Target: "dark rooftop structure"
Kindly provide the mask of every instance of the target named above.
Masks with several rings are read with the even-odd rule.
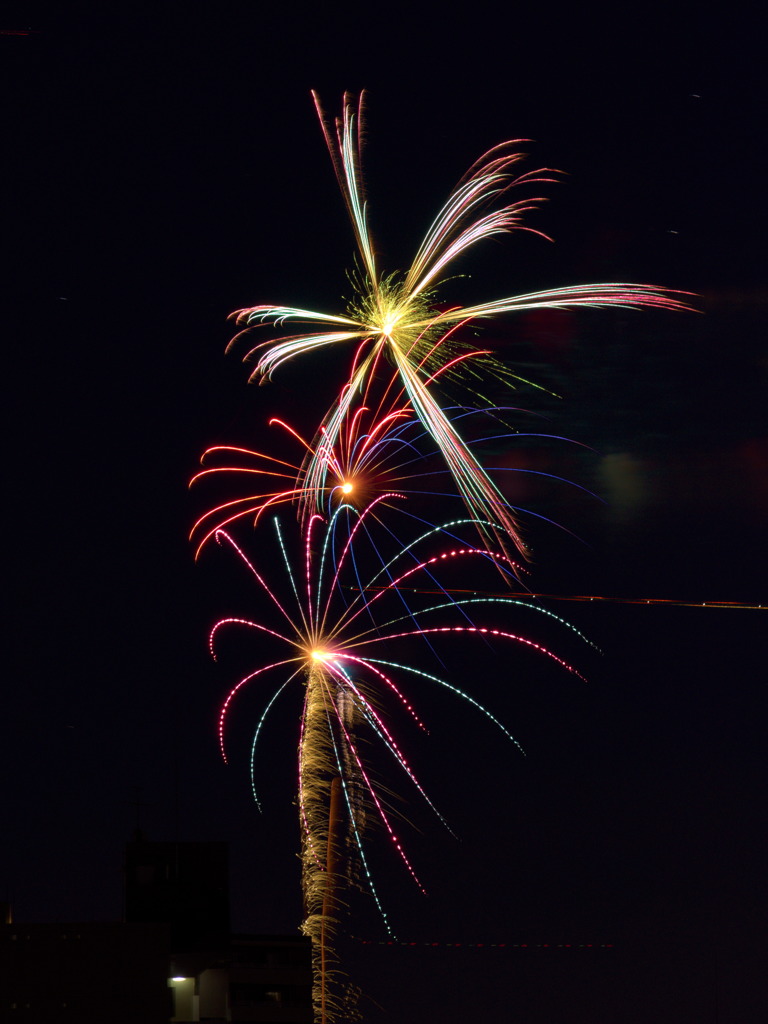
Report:
[[[228,856],[227,843],[154,843],[138,838],[126,846],[124,922],[13,923],[9,904],[3,904],[0,928],[0,1023],[22,1021],[28,1024],[190,1024],[201,1021],[249,1024],[312,1024],[310,944],[300,936],[232,935],[229,930]]]

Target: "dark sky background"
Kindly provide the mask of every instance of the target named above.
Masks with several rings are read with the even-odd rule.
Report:
[[[525,233],[487,246],[460,267],[473,275],[455,286],[480,299],[597,279],[649,281],[698,292],[701,314],[590,313],[548,323],[524,318],[484,334],[526,375],[549,385],[562,399],[523,394],[519,403],[547,416],[553,431],[590,447],[550,451],[521,446],[514,457],[596,490],[606,504],[531,477],[520,499],[581,538],[530,521],[533,589],[556,595],[670,599],[670,604],[549,601],[603,649],[580,662],[587,685],[508,653],[480,664],[457,654],[455,668],[524,742],[524,760],[449,702],[425,700],[432,734],[414,754],[427,787],[462,840],[427,822],[407,843],[430,894],[425,899],[382,853],[375,860],[398,939],[432,946],[357,945],[351,955],[369,1021],[608,1022],[751,1022],[765,1017],[765,611],[687,607],[679,602],[765,602],[766,445],[764,76],[759,27],[712,16],[595,15],[504,14],[475,5],[454,17],[433,6],[336,9],[195,3],[159,5],[150,17],[122,8],[44,18],[27,7],[5,23],[30,35],[2,35],[4,226],[9,263],[1,283],[4,326],[7,617],[0,890],[20,921],[115,919],[121,914],[121,850],[138,822],[150,839],[230,840],[234,926],[242,931],[295,933],[300,917],[292,779],[296,732],[289,714],[265,736],[262,817],[251,803],[244,751],[259,702],[241,708],[241,749],[229,769],[218,758],[215,717],[233,676],[207,658],[207,628],[223,613],[251,614],[250,594],[221,552],[195,566],[185,537],[201,502],[185,487],[205,446],[258,442],[272,409],[322,414],[344,360],[287,369],[270,388],[251,388],[237,355],[224,356],[230,310],[266,301],[335,310],[354,245],[308,93],[314,87],[334,113],[344,90],[369,89],[366,165],[373,222],[387,266],[405,264],[452,185],[483,150],[512,136],[533,139],[531,164],[567,171],[530,223],[555,237],[556,246]],[[375,943],[385,938],[373,911],[359,921],[359,934]],[[247,543],[263,562],[272,554],[256,534]]]

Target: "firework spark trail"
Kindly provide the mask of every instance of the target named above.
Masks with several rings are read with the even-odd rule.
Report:
[[[261,483],[265,477],[277,477],[289,483],[287,488],[270,492],[261,490],[255,495],[251,494],[222,503],[209,510],[197,519],[190,532],[189,539],[196,542],[195,559],[199,556],[205,544],[215,536],[216,532],[245,517],[253,517],[253,526],[257,525],[262,514],[271,507],[293,501],[300,492],[295,482],[300,468],[268,455],[242,447],[221,445],[208,448],[201,457],[201,464],[205,465],[206,459],[210,456],[222,453],[247,457],[247,459],[264,460],[266,464],[253,466],[230,465],[207,467],[194,475],[190,481],[190,487],[201,479],[224,473],[257,475]],[[282,467],[276,470],[273,466]]]
[[[518,230],[533,231],[522,223],[523,216],[543,201],[539,196],[510,201],[507,193],[521,187],[556,180],[548,169],[518,173],[516,165],[524,159],[519,140],[502,143],[481,156],[457,185],[433,223],[406,274],[380,274],[368,221],[361,166],[361,96],[356,109],[351,95],[345,95],[342,115],[331,127],[313,93],[318,115],[356,240],[363,271],[351,275],[357,294],[344,316],[288,306],[263,304],[241,309],[232,315],[243,328],[230,345],[246,331],[261,325],[278,326],[286,322],[317,324],[323,328],[291,334],[257,344],[245,357],[257,356],[253,377],[266,378],[293,357],[337,343],[361,342],[353,372],[338,402],[327,414],[322,427],[333,445],[355,394],[363,392],[378,370],[383,352],[395,365],[410,404],[441,451],[472,516],[492,522],[490,537],[501,543],[507,536],[523,555],[527,552],[513,516],[494,484],[461,439],[428,388],[435,377],[450,367],[461,380],[465,357],[474,352],[489,375],[506,379],[511,375],[504,365],[452,337],[456,325],[523,310],[615,306],[631,308],[688,309],[682,293],[647,284],[599,283],[544,290],[471,305],[438,310],[434,305],[434,294],[451,263],[481,241]],[[305,476],[315,487],[325,472],[325,465],[305,467]]]

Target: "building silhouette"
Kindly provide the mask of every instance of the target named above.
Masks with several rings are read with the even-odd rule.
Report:
[[[9,905],[0,905],[0,1024],[171,1024],[240,1022],[246,1024],[311,1024],[311,958],[308,940],[298,936],[233,935],[230,930],[228,878],[228,848],[226,843],[149,843],[138,833],[125,851],[124,920],[119,922],[46,923],[14,923]]]

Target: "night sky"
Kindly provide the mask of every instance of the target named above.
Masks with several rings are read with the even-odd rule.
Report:
[[[454,21],[445,8],[382,6],[349,13],[196,2],[158,5],[151,16],[111,7],[50,20],[25,6],[2,25],[4,233],[9,264],[0,282],[5,341],[5,562],[11,566],[3,704],[3,792],[0,899],[11,899],[17,921],[119,919],[122,849],[138,825],[153,840],[227,840],[231,843],[233,923],[239,931],[295,933],[301,916],[293,794],[297,710],[288,706],[266,733],[260,766],[266,813],[258,816],[250,795],[246,754],[259,697],[240,707],[232,766],[221,764],[216,741],[217,710],[234,676],[207,656],[207,629],[222,614],[257,614],[256,596],[221,551],[194,563],[186,534],[205,501],[186,488],[203,448],[219,443],[262,444],[267,416],[284,409],[308,422],[323,413],[346,366],[343,354],[284,369],[269,388],[251,387],[237,353],[225,355],[231,310],[265,301],[335,311],[346,294],[354,244],[309,95],[314,88],[334,114],[345,90],[369,90],[365,173],[383,262],[393,270],[406,263],[450,189],[483,150],[510,137],[530,139],[531,164],[567,171],[529,222],[556,242],[525,233],[490,243],[466,259],[456,292],[480,300],[541,288],[601,280],[652,282],[698,293],[696,313],[587,312],[550,324],[529,317],[484,328],[483,339],[560,398],[523,388],[516,402],[583,447],[517,448],[520,464],[561,475],[600,496],[530,476],[520,502],[571,532],[530,517],[531,589],[553,595],[667,599],[671,604],[548,600],[603,650],[579,655],[587,684],[519,655],[457,655],[452,669],[522,740],[524,759],[448,700],[418,695],[431,732],[411,749],[420,776],[461,840],[405,803],[408,849],[430,894],[423,898],[384,849],[373,857],[398,939],[419,945],[390,946],[373,910],[362,913],[351,958],[367,1021],[744,1024],[765,1019],[765,610],[701,607],[702,602],[766,603],[764,522],[768,506],[764,147],[765,79],[758,26],[664,15],[508,15],[473,6]],[[246,530],[239,537],[268,566],[274,549]]]

